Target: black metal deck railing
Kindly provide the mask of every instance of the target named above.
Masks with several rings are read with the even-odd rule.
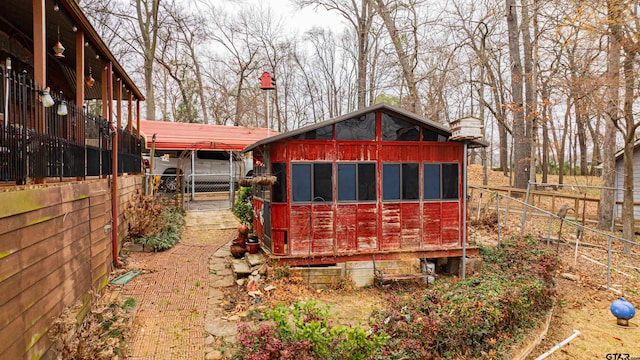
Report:
[[[111,174],[111,154],[113,134],[108,122],[104,118],[89,115],[83,108],[67,105],[68,113],[64,115],[58,115],[58,107],[63,99],[52,94],[56,102],[54,106],[45,109],[40,98],[40,88],[30,79],[26,73],[18,74],[0,69],[2,80],[0,86],[0,181],[24,184],[28,178],[76,178]],[[118,128],[118,173],[141,173],[141,156],[142,142],[135,135]]]

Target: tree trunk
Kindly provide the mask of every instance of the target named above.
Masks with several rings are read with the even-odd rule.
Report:
[[[587,159],[586,130],[585,117],[583,99],[576,99],[575,102],[576,130],[577,128],[577,140],[580,151],[580,172],[578,173],[576,168],[576,174],[583,175],[583,176],[587,174]]]
[[[536,151],[537,111],[536,80],[534,64],[534,47],[532,43],[529,29],[529,25],[531,21],[529,14],[528,0],[523,0],[521,9],[522,19],[521,27],[523,42],[524,64],[525,96],[526,96],[525,118],[525,139],[528,139],[529,147],[529,175],[528,179],[531,183],[536,181],[536,159],[535,157]]]
[[[548,124],[551,118],[550,117],[551,113],[549,103],[549,89],[545,86],[542,91],[542,101],[543,105],[542,112],[542,133],[543,137],[542,150],[542,183],[548,183],[549,163],[549,155],[550,147],[549,145],[550,141],[549,137]]]
[[[514,0],[506,0],[507,23],[508,31],[510,60],[511,66],[511,78],[512,100],[511,110],[513,113],[513,123],[512,134],[514,141],[513,157],[514,163],[514,187],[523,189],[526,188],[529,179],[530,153],[530,143],[528,135],[526,134],[525,119],[523,105],[523,74],[521,62],[517,16],[517,8]]]
[[[571,102],[570,98],[567,98],[566,110],[564,117],[564,126],[562,132],[560,147],[558,154],[558,183],[563,185],[564,171],[564,164],[566,144],[566,140],[568,131],[570,114],[571,108]]]
[[[605,131],[602,152],[602,184],[603,188],[600,194],[598,228],[601,229],[610,229],[613,218],[613,210],[617,196],[616,195],[616,190],[606,188],[614,188],[616,175],[615,170],[615,147],[616,131],[615,124],[619,121],[618,105],[619,99],[618,95],[620,67],[620,52],[621,48],[620,43],[616,40],[619,35],[620,25],[615,22],[619,17],[619,11],[616,6],[611,3],[615,0],[607,0],[607,6],[610,30],[608,37],[607,66],[607,87],[606,97],[607,105]]]
[[[624,116],[627,127],[627,131],[624,149],[624,182],[623,219],[623,234],[624,238],[630,241],[634,241],[635,237],[634,198],[634,167],[633,160],[635,133],[635,129],[633,109],[634,94],[635,76],[633,66],[635,58],[635,52],[627,50],[624,59],[624,66],[623,64],[625,88],[624,97]],[[631,249],[631,244],[625,242],[624,249],[625,253],[630,253]]]

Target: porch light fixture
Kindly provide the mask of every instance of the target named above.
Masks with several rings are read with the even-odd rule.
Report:
[[[57,111],[56,113],[61,116],[66,116],[68,113],[67,103],[65,100],[60,100],[59,104],[58,105]],[[60,98],[62,99],[62,91],[60,91]]]
[[[93,68],[89,67],[89,74],[85,80],[85,82],[88,88],[90,89],[94,86],[95,82],[95,80],[92,76],[92,69]]]
[[[47,108],[52,107],[55,103],[49,92],[51,88],[47,87],[44,89],[39,91],[40,100],[45,108]]]
[[[58,106],[57,110],[57,114],[61,116],[65,116],[68,114],[68,110],[67,105],[65,100],[61,100]]]
[[[64,46],[62,44],[59,39],[59,24],[57,29],[58,35],[58,39],[57,43],[53,46],[54,56],[57,58],[63,58],[65,57],[63,53],[65,50]]]

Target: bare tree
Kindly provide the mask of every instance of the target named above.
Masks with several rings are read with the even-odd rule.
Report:
[[[607,85],[606,98],[606,119],[603,146],[602,177],[602,188],[600,195],[598,229],[609,229],[613,220],[613,208],[615,204],[616,194],[614,189],[615,185],[615,144],[616,132],[615,125],[619,120],[619,113],[618,108],[619,97],[618,93],[620,80],[620,57],[621,47],[619,42],[621,27],[616,20],[620,18],[620,14],[621,10],[618,5],[616,0],[607,0],[608,33],[607,66],[606,81]]]
[[[511,81],[512,103],[510,110],[513,112],[513,128],[512,128],[514,140],[514,186],[518,188],[526,188],[529,177],[528,173],[530,162],[530,136],[526,132],[527,127],[526,123],[525,110],[523,106],[523,80],[524,76],[520,54],[519,28],[517,14],[517,7],[514,0],[506,0],[506,6],[507,22],[509,42],[509,50],[511,65]]]
[[[375,0],[374,4],[378,13],[381,17],[393,44],[401,67],[404,80],[409,93],[407,98],[404,102],[409,110],[419,115],[423,113],[421,102],[418,92],[418,86],[414,70],[417,66],[419,42],[417,35],[417,28],[415,4],[408,9],[411,16],[411,21],[412,28],[408,37],[403,37],[392,16],[391,10],[388,5],[381,0]],[[412,53],[408,53],[403,40],[407,38],[412,41],[408,47]]]

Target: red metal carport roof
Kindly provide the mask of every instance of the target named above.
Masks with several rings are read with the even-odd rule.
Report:
[[[144,137],[146,149],[150,149],[153,134],[156,134],[156,149],[169,150],[182,150],[196,147],[202,149],[213,149],[228,150],[229,148],[239,151],[251,144],[268,137],[268,132],[266,128],[241,127],[190,123],[181,123],[160,121],[144,120],[140,120],[141,135]],[[269,135],[277,135],[278,133],[272,130]]]

